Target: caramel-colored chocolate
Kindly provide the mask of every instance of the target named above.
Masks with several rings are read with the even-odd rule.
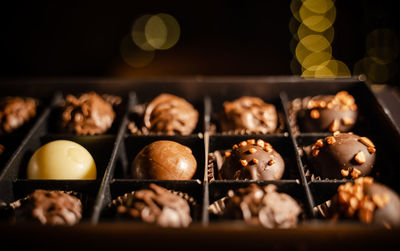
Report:
[[[5,97],[0,100],[0,135],[13,132],[19,128],[31,119],[36,115],[37,103],[34,99],[30,98],[14,97]]]
[[[225,159],[220,170],[222,179],[241,180],[278,180],[282,178],[284,172],[285,166],[284,162],[279,153],[275,151],[269,143],[260,139],[256,141],[253,139],[241,142],[238,147],[233,147],[231,152]]]
[[[266,103],[261,99],[257,97],[244,96],[231,102],[224,102],[223,106],[224,108],[223,114],[221,114],[220,125],[223,132],[242,130],[246,131],[246,133],[261,133],[259,134],[273,133],[277,129],[278,123],[278,117],[276,109],[274,105]]]
[[[146,107],[143,120],[145,128],[151,132],[158,133],[162,133],[170,135],[180,134],[181,135],[187,135],[192,133],[196,127],[199,115],[197,110],[188,102],[184,99],[173,95],[164,93],[153,99]]]
[[[133,179],[148,179],[171,180],[188,180],[192,178],[196,172],[197,164],[195,157],[194,157],[190,148],[176,142],[167,140],[159,140],[161,141],[156,141],[144,147],[136,156],[131,167],[131,174]]]

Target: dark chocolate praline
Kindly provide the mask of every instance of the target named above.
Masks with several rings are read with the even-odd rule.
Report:
[[[224,102],[223,107],[224,109],[220,119],[221,130],[224,132],[245,130],[248,133],[257,133],[261,134],[272,133],[277,129],[278,123],[278,115],[274,105],[266,103],[261,99],[257,97],[245,96],[242,97],[230,102]]]
[[[278,180],[282,178],[285,168],[284,161],[279,153],[274,150],[271,144],[260,139],[249,139],[233,146],[231,151],[225,151],[225,159],[221,168],[220,175],[220,179],[241,180]]]
[[[322,95],[304,98],[302,101],[302,106],[297,115],[297,121],[300,126],[302,132],[321,132],[328,131],[333,132],[337,131],[346,132],[350,131],[354,126],[357,120],[358,114],[358,108],[353,97],[346,91],[342,91],[334,95]]]
[[[133,179],[149,179],[172,180],[190,180],[194,175],[197,168],[197,163],[195,157],[194,157],[190,148],[176,142],[167,140],[158,140],[144,147],[136,156],[131,167],[131,174]]]
[[[311,149],[311,157],[312,165],[317,175],[323,178],[337,179],[348,178],[354,179],[359,177],[366,176],[370,174],[374,165],[376,152],[375,146],[369,138],[360,136],[350,133],[341,133],[337,132],[323,139],[318,139]]]
[[[400,198],[397,193],[385,185],[374,181],[372,177],[364,177],[354,180],[354,183],[349,182],[343,185],[339,186],[337,194],[332,199],[332,204],[328,212],[328,218],[337,219],[355,219],[364,223],[380,225],[389,228],[397,226],[400,226]]]

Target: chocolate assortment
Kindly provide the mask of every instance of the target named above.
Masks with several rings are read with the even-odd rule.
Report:
[[[83,82],[73,88],[64,83],[44,83],[43,92],[35,96],[26,89],[20,96],[31,96],[39,100],[51,100],[50,104],[34,116],[38,119],[26,131],[17,135],[0,135],[0,143],[13,154],[7,154],[0,173],[0,213],[2,222],[25,222],[32,211],[40,212],[39,223],[53,225],[58,224],[96,227],[109,224],[126,223],[154,228],[174,228],[183,229],[201,226],[207,231],[208,226],[227,226],[238,224],[245,230],[255,226],[264,229],[287,228],[291,229],[306,228],[309,222],[318,221],[323,232],[324,224],[341,223],[349,219],[355,224],[364,222],[396,228],[395,214],[389,213],[386,207],[392,209],[397,207],[395,194],[399,193],[399,151],[396,146],[400,140],[400,134],[365,82],[355,79],[332,80],[326,79],[318,81],[287,77],[261,79],[221,79],[205,78],[167,82],[130,80],[103,82]],[[77,143],[88,152],[93,161],[88,166],[92,175],[88,179],[84,174],[76,178],[62,173],[74,173],[69,168],[74,165],[81,166],[87,156],[82,149],[76,152],[65,145],[55,152],[39,150],[46,144],[60,140]],[[34,178],[31,170],[47,161],[46,152],[56,157],[56,165],[65,171],[57,173],[64,177],[47,176],[47,171]],[[65,214],[50,209],[65,206],[59,200],[58,190],[75,194],[81,204],[80,212],[77,200],[63,199],[70,207]],[[20,89],[32,83],[28,81],[14,85]],[[367,206],[354,207],[354,195],[359,205],[365,202]],[[42,202],[44,197],[55,198],[52,203]],[[371,176],[377,185],[366,186]],[[362,182],[362,196],[356,193]],[[24,202],[31,209],[22,211]],[[1,92],[7,94],[6,87],[0,86]],[[35,211],[31,203],[36,203],[39,209]],[[336,201],[345,202],[338,206]]]

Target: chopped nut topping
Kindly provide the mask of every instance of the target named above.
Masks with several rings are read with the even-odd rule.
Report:
[[[369,138],[365,137],[360,137],[359,140],[361,143],[368,147],[376,148],[375,147],[375,146],[371,140]]]
[[[351,173],[351,175],[353,179],[358,178],[361,173],[362,172],[357,169],[355,167]]]
[[[361,151],[359,151],[355,156],[354,158],[357,163],[359,164],[363,164],[367,161],[366,160],[364,153]]]
[[[326,106],[326,102],[322,100],[318,102],[318,106],[321,108],[325,108]]]
[[[257,145],[263,148],[264,148],[265,142],[263,140],[259,139],[258,141],[257,139]]]
[[[317,157],[320,151],[321,150],[316,149],[312,151],[312,155],[313,157]]]
[[[231,156],[231,152],[227,151],[224,153],[225,157],[230,157]]]
[[[322,148],[324,145],[324,143],[322,139],[318,139],[314,145],[315,146],[318,148]]]
[[[332,109],[334,106],[335,105],[331,102],[330,101],[327,105],[328,110],[329,109]]]
[[[329,131],[334,132],[339,130],[340,125],[340,121],[335,119],[331,124],[329,127]]]
[[[372,147],[368,147],[368,152],[371,154],[376,152],[376,149]]]
[[[234,150],[238,148],[238,145],[235,144],[232,148]]]
[[[257,159],[252,159],[252,161],[254,164],[258,164],[259,162],[259,160]]]
[[[256,148],[250,148],[248,151],[252,154],[253,154],[258,151],[257,150]]]
[[[238,146],[243,147],[247,145],[247,142],[245,141],[243,141],[238,144],[240,145]]]
[[[383,207],[389,203],[390,199],[389,195],[387,194],[375,194],[373,195],[372,196],[372,200],[375,204],[376,206],[380,208]]]
[[[359,211],[358,216],[360,220],[366,223],[368,223],[372,222],[373,216],[371,211],[362,209],[360,210]]]
[[[341,169],[341,172],[342,176],[347,177],[349,174],[349,170],[343,169]]]
[[[326,142],[330,145],[336,143],[336,139],[332,136],[328,136],[326,139]]]
[[[347,117],[343,117],[342,119],[342,123],[345,125],[350,125],[354,124],[354,120],[351,118]]]
[[[333,136],[338,136],[340,133],[340,131],[335,131],[333,134]]]
[[[266,143],[265,148],[264,148],[266,152],[272,152],[273,148],[271,147],[273,146],[268,143]]]
[[[349,201],[350,206],[353,210],[357,210],[359,205],[359,202],[356,197],[351,197]]]
[[[240,161],[242,165],[243,167],[244,165],[244,167],[248,165],[248,162],[245,160],[240,160]]]
[[[320,114],[318,110],[313,109],[312,111],[311,109],[310,116],[312,119],[318,119],[320,116]]]
[[[254,145],[256,143],[255,139],[250,139],[246,141],[248,142],[248,143],[252,145]]]
[[[356,104],[352,104],[350,107],[351,110],[356,111],[357,109],[357,105]]]
[[[275,160],[273,159],[272,159],[268,162],[268,166],[269,164],[270,166],[274,164],[275,164]]]

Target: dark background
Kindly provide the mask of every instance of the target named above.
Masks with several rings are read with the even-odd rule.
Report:
[[[128,1],[113,0],[115,1],[10,1],[1,5],[0,22],[0,77],[53,77],[72,76],[95,77],[99,76],[114,77],[143,77],[197,74],[210,75],[291,75],[290,64],[292,57],[289,47],[291,36],[288,26],[292,14],[290,10],[290,1]],[[396,1],[353,1],[337,0],[335,3],[337,10],[335,25],[335,37],[332,44],[334,57],[346,63],[352,72],[355,63],[365,55],[365,43],[366,35],[375,28],[391,28],[399,34],[399,11],[395,6]],[[143,68],[132,68],[125,64],[121,58],[119,47],[122,38],[129,33],[134,20],[144,14],[156,14],[162,12],[170,14],[178,20],[181,28],[180,40],[171,50],[157,51],[153,62]],[[394,85],[399,79],[398,74],[389,81]]]

